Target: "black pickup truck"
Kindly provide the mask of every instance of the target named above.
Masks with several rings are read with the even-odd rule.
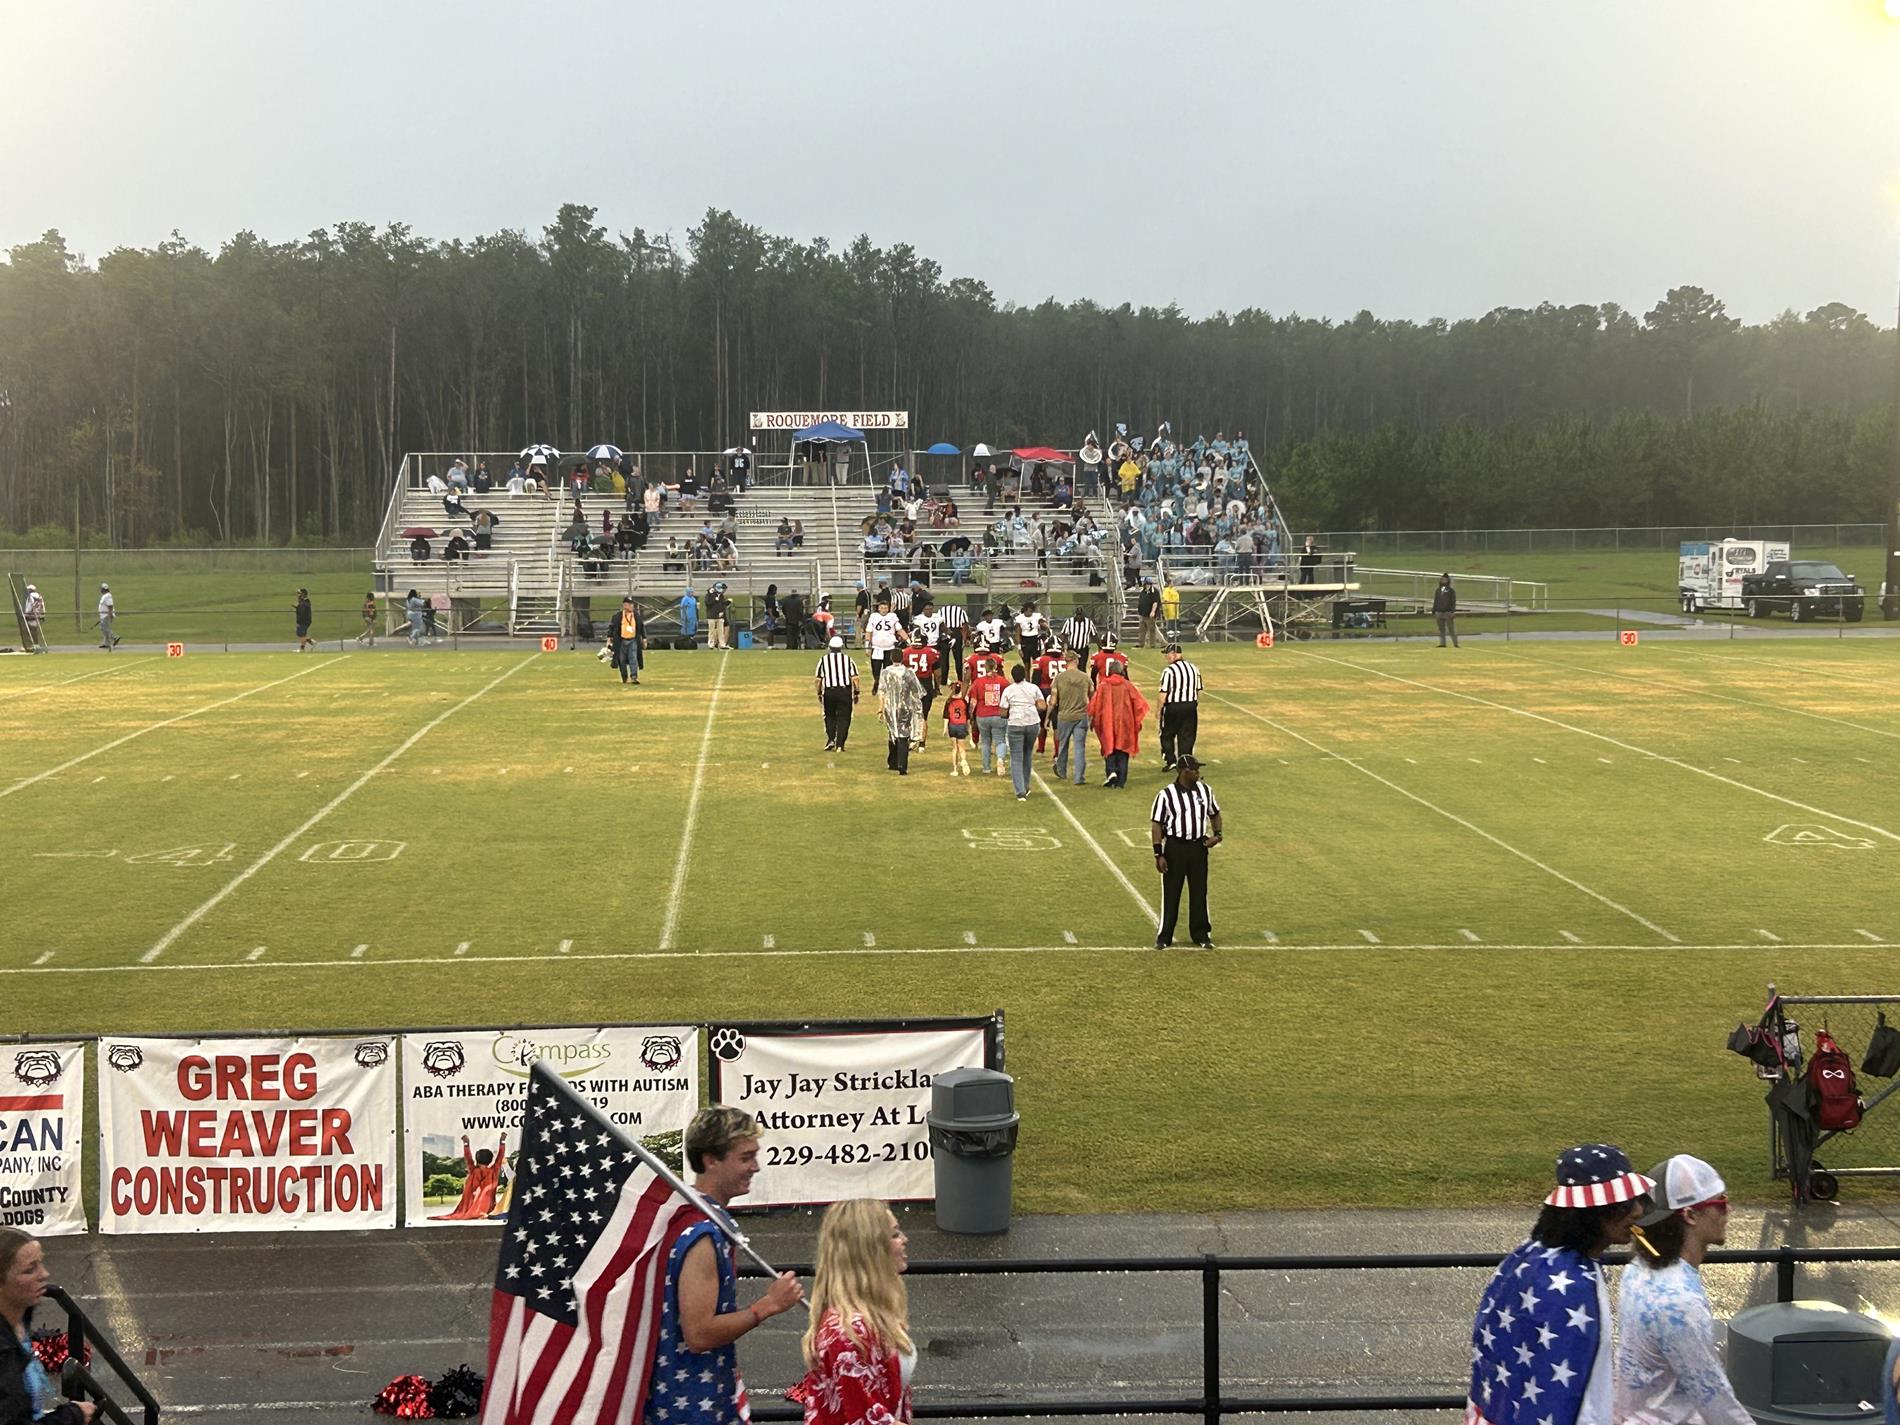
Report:
[[[1864,613],[1865,590],[1831,562],[1796,560],[1771,562],[1761,573],[1744,575],[1741,593],[1748,616],[1761,619],[1785,608],[1796,622],[1810,621],[1821,615],[1836,616],[1848,622],[1861,622]]]

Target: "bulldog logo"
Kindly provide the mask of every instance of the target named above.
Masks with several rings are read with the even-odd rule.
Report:
[[[422,1067],[431,1075],[438,1078],[450,1078],[459,1074],[464,1067],[465,1059],[463,1048],[459,1043],[451,1041],[435,1041],[425,1044]]]
[[[29,1087],[42,1088],[54,1083],[62,1072],[58,1054],[51,1049],[28,1049],[17,1052],[15,1057],[14,1072],[16,1079]]]
[[[708,1040],[711,1051],[723,1062],[732,1062],[739,1058],[745,1050],[745,1040],[743,1035],[732,1027],[722,1027],[714,1031]]]
[[[682,1045],[679,1037],[672,1035],[652,1035],[645,1038],[640,1051],[641,1062],[650,1070],[656,1073],[663,1073],[677,1065],[682,1057]]]
[[[142,1050],[134,1045],[119,1044],[110,1046],[107,1055],[107,1062],[110,1067],[121,1072],[130,1073],[138,1069],[143,1063]]]
[[[388,1044],[384,1041],[365,1041],[356,1046],[354,1052],[354,1061],[361,1067],[367,1069],[383,1065],[388,1060]]]

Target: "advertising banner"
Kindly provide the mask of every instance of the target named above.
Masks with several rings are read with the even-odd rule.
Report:
[[[834,422],[868,433],[875,431],[909,430],[909,411],[809,411],[750,412],[750,430],[755,431],[778,431],[791,432],[825,422]]]
[[[529,1075],[535,1062],[546,1062],[620,1129],[640,1140],[677,1170],[681,1162],[683,1133],[698,1106],[698,1029],[685,1026],[464,1031],[403,1035],[405,1174],[405,1226],[448,1226],[491,1223],[505,1219]]]
[[[194,1039],[101,1038],[99,1096],[102,1131],[100,1231],[112,1234],[217,1231],[345,1230],[394,1226],[396,1214],[396,1067],[394,1038]]]
[[[987,1020],[964,1026],[852,1030],[833,1028],[808,1032],[734,1024],[714,1027],[710,1036],[713,1100],[753,1113],[761,1125],[760,1170],[739,1207],[827,1203],[854,1196],[926,1201],[935,1195],[927,1127],[933,1077],[956,1067],[984,1067]]]
[[[0,1160],[0,1226],[17,1228],[39,1237],[86,1232],[80,1175],[83,1134],[85,1054],[82,1043],[41,1043],[0,1048]]]

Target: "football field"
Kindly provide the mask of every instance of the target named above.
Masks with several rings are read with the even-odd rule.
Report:
[[[1776,980],[1789,993],[1883,992],[1900,938],[1900,645],[1883,639],[1617,645],[1608,640],[1462,648],[1349,643],[1196,651],[1207,682],[1197,749],[1226,816],[1227,841],[1212,854],[1215,951],[1152,949],[1159,890],[1145,824],[1162,772],[1149,725],[1129,791],[1103,790],[1093,746],[1087,786],[1058,782],[1044,756],[1030,801],[1016,803],[1005,777],[950,778],[940,724],[904,779],[885,771],[883,738],[867,696],[846,753],[825,754],[808,653],[654,653],[641,687],[626,690],[587,653],[494,649],[16,659],[0,661],[0,856],[9,884],[0,960],[9,1028],[49,1033],[953,1014],[1005,1008],[1023,1123],[1018,1206],[1039,1210],[1525,1200],[1561,1143],[1605,1137],[1643,1162],[1689,1150],[1723,1163],[1738,1194],[1766,1197],[1760,1093],[1722,1038]],[[1134,676],[1152,698],[1160,660],[1144,654]]]

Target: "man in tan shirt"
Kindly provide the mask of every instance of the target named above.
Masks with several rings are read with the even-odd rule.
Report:
[[[1085,764],[1089,727],[1090,680],[1086,672],[1072,662],[1052,679],[1049,697],[1049,719],[1056,732],[1056,746],[1053,769],[1058,778],[1069,774],[1070,747],[1073,747],[1073,782],[1083,786],[1085,779]]]

